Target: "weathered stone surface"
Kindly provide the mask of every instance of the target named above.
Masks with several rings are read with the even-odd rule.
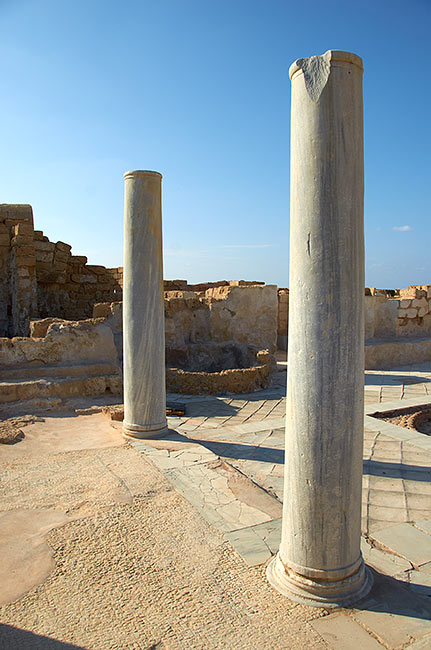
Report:
[[[266,388],[268,384],[269,374],[269,364],[242,369],[233,369],[210,373],[186,371],[178,368],[166,368],[166,379],[168,391],[175,393],[190,394],[214,394],[237,393],[247,393]]]
[[[142,171],[132,171],[125,174],[124,244],[124,415],[123,430],[125,435],[138,438],[157,435],[166,430],[165,345],[163,301],[163,270],[161,196],[161,176],[158,172]]]
[[[96,320],[90,321],[54,323],[49,324],[45,338],[32,338],[16,337],[11,339],[5,338],[0,338],[0,367],[11,367],[18,364],[25,365],[41,365],[41,361],[45,365],[87,363],[99,361],[117,363],[117,354],[114,343],[112,332],[108,326]]]
[[[279,553],[268,567],[267,575],[271,584],[286,596],[303,603],[323,607],[346,606],[363,597],[370,589],[371,579],[365,568],[360,549],[363,422],[364,308],[363,144],[362,101],[362,60],[354,54],[330,50],[322,55],[296,61],[289,70],[292,83],[290,290],[285,483],[282,536]]]

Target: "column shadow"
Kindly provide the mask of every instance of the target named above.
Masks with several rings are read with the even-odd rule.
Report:
[[[0,650],[86,650],[83,646],[79,646],[34,633],[30,631],[3,624],[0,624]]]
[[[412,585],[399,579],[385,575],[379,572],[372,567],[368,567],[373,575],[374,582],[371,591],[366,598],[353,606],[354,610],[369,611],[391,614],[425,620],[431,620],[431,587],[424,585]]]

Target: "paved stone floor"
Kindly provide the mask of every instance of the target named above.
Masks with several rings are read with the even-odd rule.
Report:
[[[354,649],[363,644],[367,648],[431,648],[431,437],[373,418],[370,414],[404,407],[431,403],[431,363],[387,371],[369,371],[365,372],[364,457],[362,511],[362,549],[366,562],[374,569],[376,586],[368,600],[358,609],[334,613],[316,623],[315,628],[332,649]],[[255,394],[226,397],[187,397],[170,394],[169,399],[185,402],[186,416],[169,419],[172,434],[162,440],[133,442],[134,446],[153,462],[209,523],[221,531],[248,564],[253,567],[266,563],[277,550],[280,542],[283,490],[285,383],[281,372],[273,388]]]
[[[372,567],[375,585],[369,597],[355,608],[329,612],[293,604],[270,588],[264,577],[265,565],[278,548],[281,528],[284,444],[285,372],[280,372],[270,389],[249,395],[218,397],[168,396],[185,404],[185,416],[169,418],[170,434],[162,439],[124,443],[120,438],[120,422],[108,427],[101,414],[68,419],[60,414],[25,428],[27,440],[0,450],[0,466],[3,490],[0,524],[6,537],[0,553],[14,568],[0,578],[4,582],[0,650],[46,648],[50,650],[132,648],[147,650],[184,649],[301,649],[305,648],[423,650],[431,647],[431,437],[373,418],[370,414],[396,408],[431,403],[431,364],[388,371],[370,371],[365,374],[365,415],[362,544],[365,561]],[[36,456],[39,443],[44,456]]]

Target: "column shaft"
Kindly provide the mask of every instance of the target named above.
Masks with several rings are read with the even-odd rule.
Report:
[[[126,436],[142,438],[162,434],[166,429],[165,338],[163,283],[161,197],[161,174],[149,171],[133,171],[125,173],[124,246],[123,316],[124,358],[124,418],[123,431]]]
[[[364,315],[363,158],[362,60],[354,54],[329,50],[323,55],[295,61],[290,70],[292,85],[290,280],[285,481],[282,538],[279,553],[268,568],[268,580],[280,591],[294,600],[325,607],[347,605],[363,596],[372,585],[360,553],[363,428]]]

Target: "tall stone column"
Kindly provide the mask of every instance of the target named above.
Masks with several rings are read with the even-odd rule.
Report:
[[[362,60],[354,54],[340,51],[329,51],[322,55],[298,60],[289,68],[292,84],[290,285],[285,480],[281,547],[266,571],[268,580],[278,591],[292,599],[310,605],[326,607],[346,606],[364,596],[371,587],[371,578],[360,553],[363,428],[364,322],[363,149]]]
[[[166,431],[165,336],[163,285],[161,198],[161,174],[151,171],[130,171],[125,174],[124,247],[123,312],[124,362],[124,415],[123,432],[126,437],[145,438],[159,435]]]

